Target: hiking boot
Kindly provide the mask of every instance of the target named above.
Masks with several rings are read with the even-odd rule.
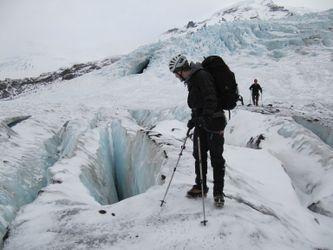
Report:
[[[187,193],[187,197],[191,198],[202,197],[202,194],[201,185],[194,185]],[[208,192],[209,188],[204,186],[204,194],[205,198]]]
[[[224,205],[224,196],[222,195],[218,195],[214,196],[214,202],[216,207],[222,208]]]

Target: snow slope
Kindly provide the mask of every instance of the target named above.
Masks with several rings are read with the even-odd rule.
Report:
[[[172,36],[179,34],[188,33],[192,33],[207,26],[214,25],[218,23],[228,22],[235,21],[256,19],[257,20],[265,20],[280,19],[289,16],[297,15],[301,15],[307,13],[313,12],[313,11],[300,8],[293,8],[290,10],[282,6],[277,5],[273,1],[269,0],[245,0],[238,3],[234,4],[215,13],[208,19],[199,22],[195,22],[191,21],[184,27],[180,29],[178,28],[171,29],[163,34],[165,37]]]
[[[332,215],[333,211],[332,173],[333,169],[332,147],[292,118],[293,115],[315,117],[332,127],[332,42],[333,11],[322,12],[273,20],[252,20],[221,23],[145,46],[121,58],[115,63],[66,82],[57,82],[11,100],[1,101],[0,116],[1,124],[0,165],[0,233],[6,235],[4,249],[212,249],[333,249]],[[226,130],[225,157],[228,163],[225,189],[226,205],[222,210],[214,209],[210,191],[206,200],[207,226],[199,224],[203,218],[201,200],[189,200],[184,197],[194,180],[193,162],[190,140],[180,162],[163,208],[159,206],[177,159],[186,131],[186,122],[189,116],[186,100],[187,89],[168,71],[166,66],[169,59],[178,52],[185,53],[189,58],[196,61],[209,54],[221,54],[235,73],[242,93],[247,103],[247,89],[255,76],[264,88],[264,104],[273,103],[273,108],[239,107],[232,115]],[[266,138],[260,150],[246,148],[246,141],[262,132]],[[31,116],[13,125],[7,121],[20,116]],[[137,69],[148,59],[148,67],[139,75]],[[208,185],[212,191],[212,172],[210,167]]]

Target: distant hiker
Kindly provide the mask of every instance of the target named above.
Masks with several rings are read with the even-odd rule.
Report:
[[[260,96],[259,92],[259,90],[262,95],[262,89],[260,85],[258,84],[258,80],[256,79],[254,79],[254,83],[251,85],[249,89],[252,91],[252,100],[254,105],[257,106],[258,106],[259,94]]]
[[[223,192],[225,171],[225,161],[222,155],[224,144],[224,129],[226,125],[226,119],[223,111],[218,109],[217,94],[214,85],[214,80],[209,72],[203,69],[202,65],[199,63],[188,62],[184,55],[178,55],[171,59],[169,66],[170,71],[175,74],[178,79],[186,84],[188,89],[188,96],[187,101],[188,105],[191,109],[191,118],[186,125],[190,129],[194,128],[193,150],[193,154],[195,161],[195,184],[187,193],[187,197],[202,197],[201,186],[202,183],[205,197],[208,191],[206,175],[207,175],[207,151],[210,151],[211,160],[211,164],[213,168],[213,175],[214,181],[213,194],[215,203],[219,202],[222,206],[224,202]],[[201,150],[203,180],[201,184],[200,172],[199,157],[198,136],[200,139],[200,148]]]

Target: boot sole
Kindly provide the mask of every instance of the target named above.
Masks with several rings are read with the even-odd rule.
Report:
[[[189,198],[194,199],[198,198],[202,198],[202,195],[200,194],[196,195],[192,195],[186,194],[186,197]],[[204,197],[207,197],[207,194],[204,194]]]
[[[216,207],[221,208],[224,206],[224,200],[219,198],[215,200],[214,199],[214,203]]]
[[[223,208],[224,204],[224,203],[215,202],[215,206],[218,208]]]

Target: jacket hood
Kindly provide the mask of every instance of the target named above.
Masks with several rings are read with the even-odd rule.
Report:
[[[189,83],[187,82],[190,81],[190,80],[195,73],[200,70],[204,68],[202,67],[201,63],[197,62],[198,63],[191,62],[190,65],[191,70],[190,70],[191,72],[188,78],[185,79],[185,83]]]

